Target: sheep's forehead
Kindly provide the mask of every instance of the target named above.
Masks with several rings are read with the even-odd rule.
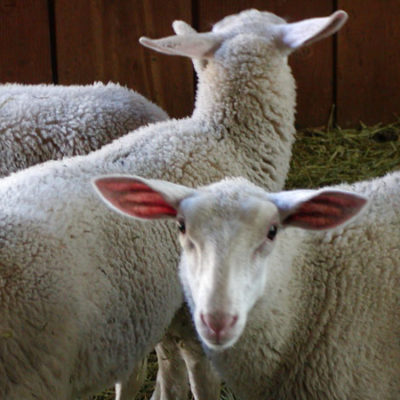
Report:
[[[256,31],[258,26],[264,31],[269,25],[284,24],[287,22],[285,20],[269,12],[261,12],[257,10],[251,9],[252,10],[247,10],[235,15],[228,16],[223,19],[217,23],[213,27],[213,32],[217,33],[221,33],[228,32],[232,30],[236,31],[239,30],[243,31],[247,30],[252,31]]]
[[[267,225],[272,222],[277,222],[277,209],[275,205],[265,199],[265,195],[257,190],[250,194],[245,188],[239,188],[232,190],[226,187],[220,190],[213,188],[202,192],[186,200],[181,204],[181,208],[187,223],[188,229],[194,230],[200,234],[209,234],[218,235],[219,230],[233,229],[237,232],[251,230],[255,235],[265,231]]]

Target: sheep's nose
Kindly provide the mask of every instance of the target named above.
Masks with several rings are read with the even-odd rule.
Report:
[[[218,342],[223,336],[227,334],[231,328],[235,325],[238,319],[238,316],[221,312],[216,312],[208,314],[202,314],[200,315],[202,323],[216,336]]]

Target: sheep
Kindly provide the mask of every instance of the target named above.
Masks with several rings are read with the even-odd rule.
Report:
[[[92,85],[79,86],[6,84],[0,85],[0,176],[4,176],[21,169],[49,160],[59,159],[63,157],[86,154],[143,125],[167,119],[168,115],[160,108],[136,92],[116,84],[96,83]]]
[[[183,294],[177,272],[178,246],[171,226],[167,224],[151,227],[125,220],[104,206],[91,189],[91,180],[98,175],[130,172],[147,177],[168,179],[187,184],[205,184],[228,175],[243,175],[254,180],[262,180],[273,188],[283,185],[294,138],[294,117],[295,95],[294,81],[287,63],[288,54],[297,48],[333,33],[343,25],[347,14],[338,11],[329,17],[288,24],[272,14],[249,10],[223,20],[208,34],[182,35],[155,42],[153,46],[199,59],[198,66],[202,68],[194,113],[190,118],[164,121],[138,129],[87,155],[46,162],[8,176],[0,180],[0,197],[2,201],[0,212],[0,292],[2,303],[0,310],[0,397],[10,400],[40,398],[65,400],[94,393],[116,382],[124,382],[137,363],[145,357],[161,339],[175,313],[183,303]]]
[[[4,84],[0,86],[0,177],[45,161],[71,156],[86,154],[143,125],[168,119],[167,113],[138,93],[114,83],[103,84],[99,82],[92,85],[79,86]],[[145,363],[134,370],[126,385],[117,384],[117,399],[133,398],[145,377],[144,371],[146,367]]]
[[[285,116],[289,123],[284,129],[275,127],[277,132],[288,131],[294,126],[292,112],[279,115],[276,99],[268,98],[264,105],[260,100],[260,96],[252,97],[251,92],[256,84],[269,86],[272,82],[267,74],[263,81],[253,77],[237,88],[238,92],[249,92],[244,111],[240,96],[236,101],[225,101],[225,96],[232,97],[227,81],[234,82],[238,75],[236,67],[232,70],[223,70],[224,79],[220,78],[220,65],[213,65],[217,60],[209,57],[215,52],[213,40],[210,43],[210,33],[199,34],[190,26],[182,21],[176,21],[172,24],[176,34],[181,36],[180,40],[174,36],[154,41],[143,36],[140,41],[143,45],[160,52],[172,55],[177,54],[191,57],[200,82],[197,100],[197,106],[193,115],[198,117],[205,112],[216,115],[224,126],[234,113],[239,123],[234,127],[246,126],[247,130],[250,125],[257,126],[265,120],[274,123]],[[210,367],[201,356],[202,352],[183,308],[175,317],[168,332],[156,347],[159,369],[156,388],[151,400],[185,398],[187,384],[181,374],[187,366],[191,387],[196,399],[201,398],[208,399],[217,397],[216,384],[211,384],[212,374]],[[250,35],[259,30],[264,32],[265,39],[272,42],[269,67],[275,70],[277,58],[273,55],[274,51],[282,52],[282,47],[290,48],[289,53],[298,47],[319,40],[336,32],[345,22],[348,16],[345,12],[339,11],[332,16],[331,22],[315,36],[309,30],[317,32],[320,24],[327,20],[317,19],[290,24],[291,30],[282,38],[274,42],[275,35],[279,38],[280,34],[271,29],[271,23],[285,23],[281,18],[269,13],[263,13],[268,21],[260,19],[255,15],[250,17],[257,26],[251,29]],[[262,161],[265,165],[260,169],[260,161],[248,153],[246,161],[254,171],[261,171],[252,179],[272,190],[282,189],[287,174],[293,135],[290,140],[280,147],[280,167],[276,159],[267,148]],[[239,49],[247,48],[248,53],[245,57],[253,60],[259,56],[251,53],[254,49],[258,54],[257,44],[252,42],[256,38],[240,35],[236,38],[239,28],[235,27],[237,16],[234,15],[226,18],[215,26],[212,35],[233,35]],[[281,100],[293,104],[293,96],[288,90],[285,96],[281,86],[274,93],[281,96]],[[255,153],[260,142],[249,135],[246,139],[246,145],[250,146]],[[287,87],[293,85],[292,78],[288,73],[285,78],[279,80]],[[249,124],[248,117],[256,108],[257,116]],[[253,111],[246,105],[250,101],[254,103]],[[175,355],[177,351],[181,353],[184,362]],[[223,99],[209,103],[209,98],[215,99],[218,97]],[[206,57],[199,57],[198,51],[203,51]],[[268,180],[265,180],[265,168],[268,168]],[[230,61],[221,60],[229,66]],[[236,49],[232,47],[234,58]],[[254,68],[254,76],[259,73]],[[223,102],[230,104],[228,109]],[[259,63],[264,67],[264,60]],[[257,68],[257,62],[252,65]],[[220,87],[222,81],[225,87]],[[243,60],[244,66],[247,60]],[[202,83],[206,78],[206,84]],[[218,109],[214,109],[217,103]],[[271,113],[276,115],[271,117]],[[205,380],[208,384],[204,385]]]
[[[399,399],[400,392],[400,171],[374,180],[316,190],[300,190],[270,193],[242,178],[229,179],[196,190],[162,181],[123,176],[106,176],[95,181],[95,185],[111,207],[127,215],[144,219],[167,218],[176,220],[180,231],[179,237],[182,249],[180,276],[197,331],[214,366],[226,382],[241,399],[308,399]]]

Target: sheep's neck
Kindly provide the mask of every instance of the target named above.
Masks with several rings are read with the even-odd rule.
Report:
[[[271,66],[268,70],[262,69],[252,70],[239,65],[229,69],[216,63],[209,64],[200,76],[196,105],[193,117],[211,125],[212,129],[223,137],[228,135],[240,153],[243,160],[249,168],[249,177],[257,183],[272,190],[278,190],[282,188],[288,171],[292,144],[294,140],[295,88],[295,83],[289,67],[285,59],[280,65]]]

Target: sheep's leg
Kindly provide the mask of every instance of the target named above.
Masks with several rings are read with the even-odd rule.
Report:
[[[216,400],[220,398],[220,392],[221,382],[219,377],[210,362],[205,356],[201,346],[195,335],[194,337],[183,339],[183,345],[180,349],[182,357],[184,360],[188,371],[191,391],[196,400]]]
[[[196,400],[215,400],[219,399],[220,393],[220,381],[206,357],[193,327],[190,315],[186,307],[182,307],[176,314],[167,333],[160,344],[156,348],[158,358],[159,366],[156,389],[151,400],[187,399],[190,384],[190,388]]]
[[[115,388],[116,395],[115,400],[134,400],[134,399],[142,386],[146,378],[147,374],[147,357],[143,361],[136,366],[126,381],[122,382],[116,383]]]
[[[185,363],[180,354],[176,338],[169,330],[160,343],[155,348],[157,353],[158,367],[155,390],[150,400],[185,400],[188,398],[189,388],[189,381]]]
[[[185,362],[189,376],[190,388],[193,395],[196,400],[216,400],[220,398],[220,391],[221,381],[205,354],[195,331],[188,308],[184,306],[178,313],[175,319],[177,323],[175,325],[175,334],[180,337],[179,345],[179,349],[181,356]]]

